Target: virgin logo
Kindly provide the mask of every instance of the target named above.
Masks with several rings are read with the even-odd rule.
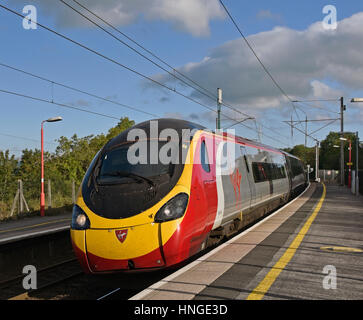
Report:
[[[118,240],[122,243],[125,241],[128,231],[129,230],[126,229],[122,230],[116,230],[115,233]]]

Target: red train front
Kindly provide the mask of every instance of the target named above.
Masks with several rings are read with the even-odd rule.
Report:
[[[237,140],[232,136],[212,133],[197,125],[186,121],[170,119],[161,119],[142,123],[127,130],[107,143],[94,158],[84,178],[73,212],[71,231],[73,248],[84,270],[92,273],[125,270],[140,270],[168,267],[183,261],[224,236],[237,230],[266,213],[266,202],[269,209],[286,202],[290,194],[291,178],[286,160],[286,155],[275,149],[251,144],[244,140]],[[263,162],[276,169],[268,180],[255,183],[256,168],[253,164]],[[301,177],[301,183],[305,183],[305,178]],[[263,191],[269,194],[262,196]]]

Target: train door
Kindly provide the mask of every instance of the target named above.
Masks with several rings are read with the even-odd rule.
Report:
[[[210,222],[209,219],[215,215],[217,204],[217,194],[215,178],[215,173],[216,171],[215,166],[214,143],[213,139],[208,139],[202,136],[200,146],[200,164],[201,182],[203,193],[202,200],[206,208],[205,217],[199,217],[205,220],[201,223],[202,229],[207,228]]]
[[[213,230],[217,228],[221,225],[224,216],[225,206],[225,200],[223,183],[222,179],[225,171],[223,160],[223,153],[224,147],[226,144],[226,142],[222,141],[216,146],[216,179],[217,197],[218,201],[217,206],[217,210],[216,215],[212,229]]]
[[[248,209],[251,205],[251,187],[249,179],[249,168],[246,164],[245,160],[244,155],[239,144],[235,144],[235,167],[234,172],[230,175],[230,179],[233,186],[236,197],[236,203],[241,211]]]
[[[250,207],[254,206],[256,202],[256,189],[254,179],[253,177],[252,166],[248,159],[248,156],[246,148],[243,146],[241,146],[240,149],[243,161],[242,159],[243,164],[244,163],[246,170],[246,178],[247,178],[251,196],[250,205]]]
[[[218,202],[217,215],[214,227],[218,227],[222,223],[239,214],[250,207],[251,203],[251,195],[249,181],[247,175],[247,171],[239,145],[228,141],[222,141],[218,146],[216,154],[217,155],[216,166],[216,179],[218,198]]]
[[[293,188],[293,177],[292,173],[290,160],[288,156],[285,155],[285,163],[286,173],[288,178],[289,184],[289,193],[288,197],[290,198]]]

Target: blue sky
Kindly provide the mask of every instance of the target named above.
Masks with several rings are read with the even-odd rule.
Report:
[[[194,0],[201,12],[190,8],[190,0],[179,0],[179,11],[173,12],[169,5],[177,0],[152,0],[146,9],[141,0],[134,2],[113,0],[100,5],[93,1],[79,0],[107,20],[111,21],[121,30],[214,93],[219,85],[224,91],[224,99],[242,112],[253,115],[262,125],[262,142],[280,148],[304,143],[304,136],[296,131],[291,139],[290,128],[282,122],[297,117],[289,104],[266,75],[216,1]],[[285,0],[244,2],[232,0],[223,1],[261,59],[289,96],[305,98],[339,98],[342,94],[347,100],[346,131],[359,131],[363,137],[363,105],[348,103],[352,96],[363,96],[362,84],[363,61],[358,53],[362,47],[355,39],[363,36],[363,31],[358,22],[362,20],[363,6],[362,1],[293,1]],[[22,26],[22,19],[0,8],[0,62],[52,80],[162,116],[186,118],[213,129],[215,115],[197,104],[159,87],[136,75],[48,32],[39,27],[35,30],[25,30]],[[62,136],[99,134],[118,124],[116,120],[67,109],[54,105],[0,93],[0,150],[9,149],[18,157],[24,148],[40,148],[40,121],[59,114],[65,121],[46,125],[45,148],[52,152],[56,145],[55,140]],[[18,0],[10,0],[1,3],[20,13],[25,5],[33,4],[37,7],[38,21],[110,57],[192,97],[215,109],[215,102],[202,97],[172,80],[163,72],[93,26],[83,22],[82,18],[58,1],[37,0],[31,3]],[[127,116],[137,122],[148,120],[150,116],[95,99],[27,76],[0,66],[0,90],[6,90],[50,100],[117,117]],[[336,5],[339,29],[329,34],[318,29],[324,17],[322,10],[325,5]],[[311,119],[338,118],[338,114],[300,105]],[[257,133],[241,126],[234,126],[238,135],[253,139],[258,137]],[[321,140],[331,131],[339,131],[339,121],[319,132],[314,136]],[[332,103],[316,103],[320,107],[339,112],[339,101]],[[310,132],[322,127],[323,123],[309,125]],[[116,14],[126,14],[123,20]],[[299,110],[300,119],[306,117]],[[256,128],[250,120],[247,125]],[[309,147],[315,143],[309,139]],[[232,124],[226,120],[222,125]]]

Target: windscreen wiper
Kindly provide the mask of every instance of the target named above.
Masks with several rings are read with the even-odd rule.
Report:
[[[128,177],[133,178],[140,181],[140,180],[145,181],[153,188],[155,188],[155,183],[151,180],[147,178],[140,175],[129,172],[120,171],[116,171],[114,172],[102,174],[105,176],[109,176],[124,177]]]

